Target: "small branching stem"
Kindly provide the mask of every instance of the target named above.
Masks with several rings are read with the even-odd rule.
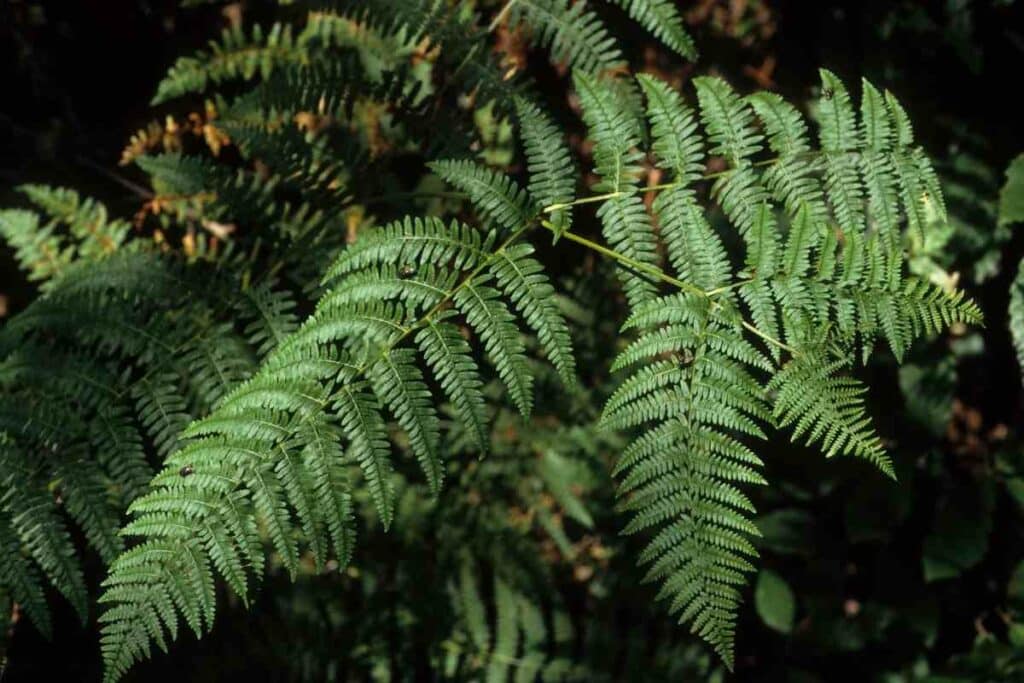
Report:
[[[712,299],[725,292],[745,284],[747,280],[706,291],[696,286],[673,277],[655,266],[640,262],[616,251],[570,231],[562,231],[560,237],[584,246],[638,272],[647,274],[682,290],[703,298]],[[794,355],[798,353],[797,349],[764,332],[748,321],[743,319],[740,324],[746,329],[766,342]],[[547,229],[558,234],[558,227],[543,218],[540,224]],[[718,307],[718,303],[712,300],[711,307]]]

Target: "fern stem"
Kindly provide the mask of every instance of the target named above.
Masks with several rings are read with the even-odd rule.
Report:
[[[625,191],[617,191],[614,192],[577,199],[570,202],[553,204],[546,207],[541,211],[544,213],[550,213],[567,208],[578,205],[603,201],[614,198],[627,195],[632,193]]]
[[[680,289],[704,298],[711,299],[715,296],[747,283],[743,281],[706,291],[690,283],[685,282],[669,275],[657,267],[637,261],[618,252],[570,231],[563,231],[561,237],[577,243],[640,272],[649,274]],[[763,340],[794,355],[798,353],[797,349],[774,337],[764,332],[748,321],[743,319],[740,325]],[[541,219],[541,224],[546,228],[557,234],[557,227],[548,221]],[[718,305],[712,301],[712,306]]]
[[[744,328],[769,343],[776,346],[781,349],[786,351],[793,355],[797,355],[798,351],[793,347],[763,332],[745,319],[741,320],[741,324]]]
[[[709,290],[706,293],[708,297],[713,297],[736,288],[737,288],[754,281],[750,279],[745,279],[733,283],[729,285],[726,285]]]
[[[561,232],[561,237],[573,241],[623,264],[635,270],[649,274],[661,280],[671,284],[683,290],[707,298],[708,293],[696,286],[677,279],[669,275],[657,267],[637,261],[620,253],[570,231]],[[548,221],[542,220],[542,225],[557,234],[557,227]]]
[[[565,209],[573,206],[604,201],[622,196],[634,194],[642,194],[678,188],[689,183],[673,182],[641,187],[633,190],[623,190],[580,198],[570,202],[552,204],[542,209],[542,213],[546,214]],[[729,168],[721,171],[702,175],[699,180],[712,180],[729,175],[735,172],[737,168]],[[769,159],[751,163],[752,167],[761,167],[770,166],[782,161],[782,157],[774,157]],[[815,151],[796,156],[821,156],[821,152]]]

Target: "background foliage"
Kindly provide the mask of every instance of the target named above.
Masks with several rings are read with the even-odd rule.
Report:
[[[521,669],[615,679],[939,681],[1011,680],[1024,674],[1024,547],[1019,529],[1024,498],[1019,360],[1024,360],[1024,243],[1019,235],[1022,136],[1003,73],[1024,53],[1023,9],[1015,2],[873,3],[719,2],[680,3],[701,58],[694,66],[683,41],[663,47],[613,7],[600,11],[630,65],[681,84],[697,74],[720,73],[742,92],[771,88],[801,106],[816,103],[819,63],[853,83],[859,74],[899,95],[940,174],[948,203],[949,229],[914,249],[913,271],[938,283],[958,282],[982,306],[987,324],[916,344],[902,367],[883,357],[869,364],[870,409],[891,453],[899,482],[887,482],[861,463],[823,458],[779,440],[760,450],[771,486],[757,490],[760,568],[741,611],[734,674],[660,610],[633,563],[642,541],[617,534],[623,525],[608,472],[624,442],[595,428],[623,302],[610,295],[613,269],[595,260],[576,270],[563,242],[544,257],[546,267],[577,303],[566,308],[586,388],[566,394],[548,372],[537,375],[537,405],[529,422],[501,408],[493,418],[490,455],[477,461],[471,433],[446,432],[440,449],[469,466],[448,471],[444,494],[432,500],[421,474],[399,485],[389,533],[370,519],[360,520],[360,547],[352,565],[320,576],[307,557],[291,571],[272,561],[247,610],[232,595],[222,599],[216,628],[200,641],[188,636],[132,673],[136,678],[222,679],[229,676],[394,680],[493,677]],[[181,188],[152,153],[185,151],[261,174],[259,138],[217,124],[222,103],[200,97],[172,98],[188,88],[188,62],[163,80],[179,56],[195,54],[221,29],[251,32],[290,10],[267,3],[80,2],[52,3],[25,1],[0,6],[3,81],[9,94],[0,106],[0,202],[26,208],[35,199],[70,226],[86,223],[103,229],[71,236],[78,249],[44,265],[46,269],[125,241],[153,241],[192,263],[234,258],[225,244],[247,239],[248,224],[273,207],[252,201],[246,187],[212,173],[206,182],[247,201],[205,206],[202,189]],[[336,169],[351,193],[340,197],[325,170],[320,194],[295,197],[283,186],[273,198],[292,203],[275,217],[283,244],[294,238],[288,230],[318,208],[344,204],[344,212],[329,216],[337,238],[405,213],[461,207],[423,161],[455,155],[462,140],[493,166],[517,164],[510,127],[494,107],[477,109],[445,134],[396,121],[371,108],[356,109],[352,157],[368,160],[363,176]],[[264,298],[239,296],[246,272],[212,268],[194,289],[174,291],[173,266],[165,277],[148,270],[154,289],[172,282],[173,296],[137,313],[195,369],[198,351],[215,347],[232,376],[199,382],[164,423],[147,422],[161,455],[171,451],[180,428],[207,410],[270,349],[262,343],[309,313],[307,295],[295,313]],[[121,542],[95,532],[78,587],[66,600],[50,598],[52,642],[28,624],[33,602],[18,601],[4,641],[4,675],[18,681],[46,675],[97,679],[100,673],[93,596]],[[564,62],[607,68],[608,52],[576,54],[553,39],[531,48],[513,27],[531,17],[512,12],[495,32],[501,67],[531,74],[541,101],[577,110]],[[17,269],[14,242],[3,254],[0,310],[5,317],[26,310],[42,280]],[[427,67],[436,57],[425,44],[391,56],[433,98]],[[76,197],[18,193],[23,183],[66,185],[103,202],[103,210]],[[130,349],[160,377],[180,371],[161,352]],[[280,271],[321,273],[327,262],[308,257]],[[144,423],[157,392],[129,396]],[[61,505],[61,472],[40,475]],[[124,481],[146,482],[151,473],[144,457]],[[561,121],[582,156],[580,122]],[[594,211],[576,211],[576,224],[596,224]],[[555,587],[551,594],[526,595],[528,585]],[[302,123],[308,133],[324,123],[313,116]],[[531,665],[507,661],[509,646]],[[16,502],[19,513],[50,507]],[[193,313],[182,320],[174,296]],[[478,3],[492,17],[500,3]]]

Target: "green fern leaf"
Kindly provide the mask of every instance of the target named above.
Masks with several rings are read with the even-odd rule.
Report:
[[[508,390],[512,400],[525,418],[530,415],[532,404],[533,375],[528,366],[524,355],[525,349],[511,313],[501,300],[499,291],[486,285],[491,276],[478,276],[467,281],[464,287],[456,292],[454,300],[457,307],[466,317],[468,323],[480,336],[486,350]]]
[[[535,33],[532,37],[535,43],[550,50],[553,61],[566,63],[578,72],[591,73],[615,70],[623,64],[621,53],[598,16],[588,9],[586,1],[574,2],[567,0],[519,0],[510,5],[509,24],[514,27],[525,23]]]
[[[486,453],[489,446],[487,419],[483,409],[485,403],[481,389],[483,384],[475,363],[470,356],[471,348],[457,328],[440,316],[436,320],[430,321],[417,333],[416,342],[422,349],[425,358],[455,408],[456,414],[481,453]]]
[[[535,105],[522,98],[516,98],[516,108],[530,176],[528,190],[537,211],[543,211],[551,207],[570,203],[574,200],[576,172],[569,151],[559,130],[543,111]],[[549,212],[549,219],[554,226],[555,240],[571,226],[572,214],[568,208],[560,208]]]
[[[889,476],[896,477],[891,463],[863,408],[863,394],[867,389],[853,378],[843,377],[836,374],[848,364],[845,360],[829,360],[807,353],[791,360],[774,376],[768,386],[769,391],[778,392],[774,401],[775,415],[781,426],[793,426],[793,440],[805,435],[808,443],[820,443],[828,458],[838,454],[848,454],[867,459]]]
[[[339,412],[341,423],[351,442],[352,455],[359,464],[368,485],[372,499],[384,527],[388,528],[393,520],[394,508],[394,491],[386,429],[376,397],[359,384],[341,389],[336,407]]]
[[[52,637],[52,619],[46,602],[42,584],[35,567],[30,562],[21,552],[21,541],[12,526],[9,516],[5,513],[0,515],[0,584],[8,591],[11,598],[19,604],[39,631],[48,638]]]
[[[567,386],[575,385],[575,358],[567,324],[554,298],[555,293],[541,265],[530,255],[535,251],[529,244],[516,244],[500,251],[490,268],[500,288],[513,303],[535,333],[546,356],[559,373],[562,380]]]
[[[633,261],[653,267],[657,264],[656,242],[650,220],[636,191],[642,171],[639,163],[643,156],[638,148],[641,133],[639,123],[623,106],[611,84],[576,73],[573,78],[582,104],[584,118],[594,142],[594,169],[600,180],[593,189],[610,195],[598,211],[605,238],[618,251]],[[623,274],[625,291],[633,305],[653,297],[656,291],[649,279],[640,273]]]
[[[526,194],[509,178],[471,161],[438,161],[428,164],[430,168],[447,182],[466,192],[481,214],[493,220],[500,226],[510,232],[518,230],[531,222],[534,217],[529,210]]]
[[[382,355],[381,360],[374,365],[369,374],[374,387],[374,391],[390,409],[409,438],[411,449],[419,461],[431,490],[435,495],[439,492],[443,478],[443,468],[438,451],[438,444],[440,436],[440,421],[433,407],[432,395],[424,383],[422,374],[416,365],[414,352],[409,349],[395,349]]]
[[[681,56],[691,61],[697,61],[698,54],[692,38],[686,31],[676,3],[669,0],[614,0],[618,5],[628,12],[631,17]]]

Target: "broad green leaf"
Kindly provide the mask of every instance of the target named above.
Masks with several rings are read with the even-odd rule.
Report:
[[[759,573],[755,590],[755,606],[758,614],[764,623],[773,629],[785,633],[791,633],[795,619],[795,597],[790,587],[780,575],[768,569],[762,569]]]
[[[998,225],[1007,225],[1015,223],[1024,222],[1024,152],[1013,160],[1006,171],[1006,182],[1000,194]]]

